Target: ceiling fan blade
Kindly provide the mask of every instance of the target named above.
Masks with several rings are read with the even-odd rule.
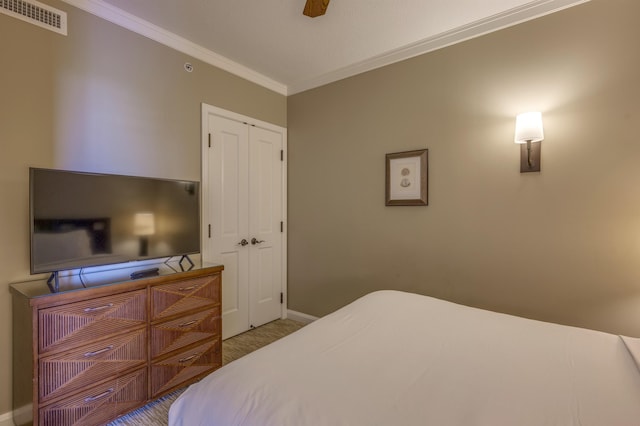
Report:
[[[305,15],[313,18],[319,16],[324,15],[329,4],[330,0],[307,0],[305,6],[303,13]]]

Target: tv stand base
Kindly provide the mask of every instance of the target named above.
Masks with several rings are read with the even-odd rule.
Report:
[[[47,283],[48,286],[52,293],[57,293],[59,290],[59,275],[58,271],[54,271],[56,272],[52,272],[50,277],[48,278]],[[53,286],[52,284],[53,281]]]
[[[178,263],[183,271],[184,271],[184,268],[182,264],[183,260],[185,260],[185,258],[190,265],[189,269],[186,270],[190,270],[195,266],[193,262],[189,257],[188,255],[183,255]]]

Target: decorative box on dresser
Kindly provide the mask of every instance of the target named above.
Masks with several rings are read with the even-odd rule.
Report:
[[[19,426],[31,424],[53,426],[79,425],[86,426],[104,424],[163,395],[197,381],[221,366],[221,276],[223,266],[202,264],[183,272],[180,265],[162,264],[153,265],[159,268],[158,275],[132,280],[130,275],[136,268],[127,268],[61,278],[59,291],[52,294],[45,281],[39,280],[12,284],[13,312],[13,397],[14,423]]]

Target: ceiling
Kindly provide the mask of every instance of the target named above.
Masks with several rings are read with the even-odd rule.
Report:
[[[325,16],[310,18],[302,14],[306,0],[64,0],[69,3],[252,81],[286,95],[303,91],[372,69],[443,47],[457,42],[578,4],[586,0],[332,0]]]

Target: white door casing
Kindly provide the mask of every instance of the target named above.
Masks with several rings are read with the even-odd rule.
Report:
[[[202,255],[203,261],[224,264],[222,297],[223,327],[223,338],[227,338],[275,319],[287,317],[282,300],[286,300],[286,226],[280,225],[286,221],[286,129],[203,104],[202,109],[203,149],[202,188],[203,212],[202,216],[203,234]]]

